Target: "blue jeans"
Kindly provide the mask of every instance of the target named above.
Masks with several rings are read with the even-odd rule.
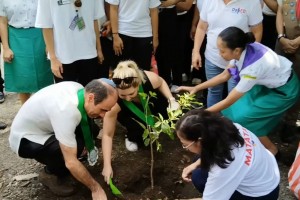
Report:
[[[196,168],[192,173],[192,181],[196,189],[201,193],[204,191],[208,176],[208,171],[200,168]],[[278,185],[275,189],[268,194],[264,196],[256,197],[250,197],[242,194],[236,190],[235,191],[232,195],[230,199],[231,200],[277,200],[279,195],[279,187]]]
[[[225,83],[223,84],[221,84],[214,87],[208,88],[207,105],[207,107],[210,107],[219,102],[223,99],[223,92]],[[215,65],[209,61],[210,60],[205,59],[205,69],[207,80],[208,80],[220,74],[225,70]],[[234,79],[232,78],[231,77],[229,81],[228,79],[228,94],[236,85],[236,83]]]

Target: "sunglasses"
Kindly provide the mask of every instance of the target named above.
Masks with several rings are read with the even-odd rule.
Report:
[[[81,0],[76,0],[74,3],[75,6],[77,7],[81,7],[82,5],[82,4]]]
[[[116,85],[120,85],[122,82],[126,84],[132,84],[133,80],[138,77],[127,77],[122,79],[120,78],[112,78],[113,81]]]

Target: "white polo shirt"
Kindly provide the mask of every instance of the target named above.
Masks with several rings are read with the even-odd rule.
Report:
[[[18,112],[12,123],[9,139],[10,146],[13,151],[18,154],[20,142],[22,138],[26,138],[31,141],[40,144],[44,144],[49,137],[54,133],[57,140],[61,143],[69,147],[76,147],[77,143],[75,137],[75,130],[81,120],[81,115],[78,109],[77,110],[78,102],[77,91],[84,87],[78,83],[66,81],[49,86],[42,89],[36,93],[28,100],[25,103]]]
[[[35,26],[41,28],[53,28],[54,36],[54,45],[56,57],[64,64],[69,64],[74,62],[78,60],[89,59],[97,57],[96,42],[96,37],[94,29],[94,21],[99,19],[105,15],[103,4],[104,4],[103,0],[82,0],[82,5],[78,12],[78,16],[83,18],[85,24],[85,28],[83,30],[79,30],[77,26],[73,31],[69,28],[73,19],[76,15],[76,11],[73,0],[61,0],[65,3],[63,5],[59,5],[57,0],[39,0],[38,5],[37,13],[37,17]]]
[[[125,35],[138,38],[140,37],[144,38],[145,37],[151,37],[152,35],[152,27],[150,13],[150,9],[158,7],[161,3],[159,0],[104,0],[108,3],[114,5],[118,5],[119,9],[118,16],[118,32]]]
[[[222,0],[204,0],[200,15],[200,19],[208,23],[207,38],[207,44],[205,54],[206,59],[207,59],[215,65],[221,68],[225,68],[227,66],[228,62],[223,59],[219,54],[219,50],[217,47],[217,38],[220,32],[226,28],[231,26],[235,26],[241,29],[246,32],[250,32],[250,26],[254,26],[262,22],[263,19],[261,5],[259,0],[231,0],[226,6]]]

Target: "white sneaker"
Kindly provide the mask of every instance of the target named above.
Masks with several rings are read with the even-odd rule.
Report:
[[[176,85],[172,85],[170,89],[171,93],[178,93],[177,88],[179,87]]]
[[[187,82],[188,80],[188,78],[186,74],[184,72],[182,75],[182,80],[183,82]]]
[[[128,140],[128,138],[126,138],[125,141],[125,145],[128,151],[129,151],[133,152],[138,150],[138,145],[135,143]]]
[[[103,130],[102,128],[99,132],[98,137],[97,135],[97,139],[101,140],[103,135]]]
[[[193,78],[192,80],[192,84],[195,85],[201,84],[202,80],[201,82],[201,79],[197,78]]]

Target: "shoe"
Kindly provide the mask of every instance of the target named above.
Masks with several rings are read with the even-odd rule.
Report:
[[[39,181],[44,185],[50,189],[55,195],[63,197],[67,197],[72,195],[76,192],[75,188],[71,183],[70,181],[67,181],[67,178],[62,178],[58,177],[55,175],[47,173],[43,168],[39,174]]]
[[[182,75],[182,80],[183,82],[187,82],[188,80],[188,78],[186,74],[184,72]]]
[[[98,136],[97,134],[97,139],[101,140],[103,135],[103,130],[102,128],[99,132]]]
[[[5,97],[3,92],[0,92],[0,103],[3,103],[5,101]]]
[[[8,126],[6,124],[0,121],[0,130],[4,129]]]
[[[138,146],[137,143],[129,141],[127,137],[125,140],[125,145],[128,151],[129,151],[133,152],[138,150]]]
[[[197,78],[193,78],[192,81],[192,85],[196,85],[201,84],[202,80],[201,82],[201,79]]]
[[[171,93],[175,93],[175,94],[180,92],[177,91],[178,87],[177,85],[172,85],[170,89]]]

